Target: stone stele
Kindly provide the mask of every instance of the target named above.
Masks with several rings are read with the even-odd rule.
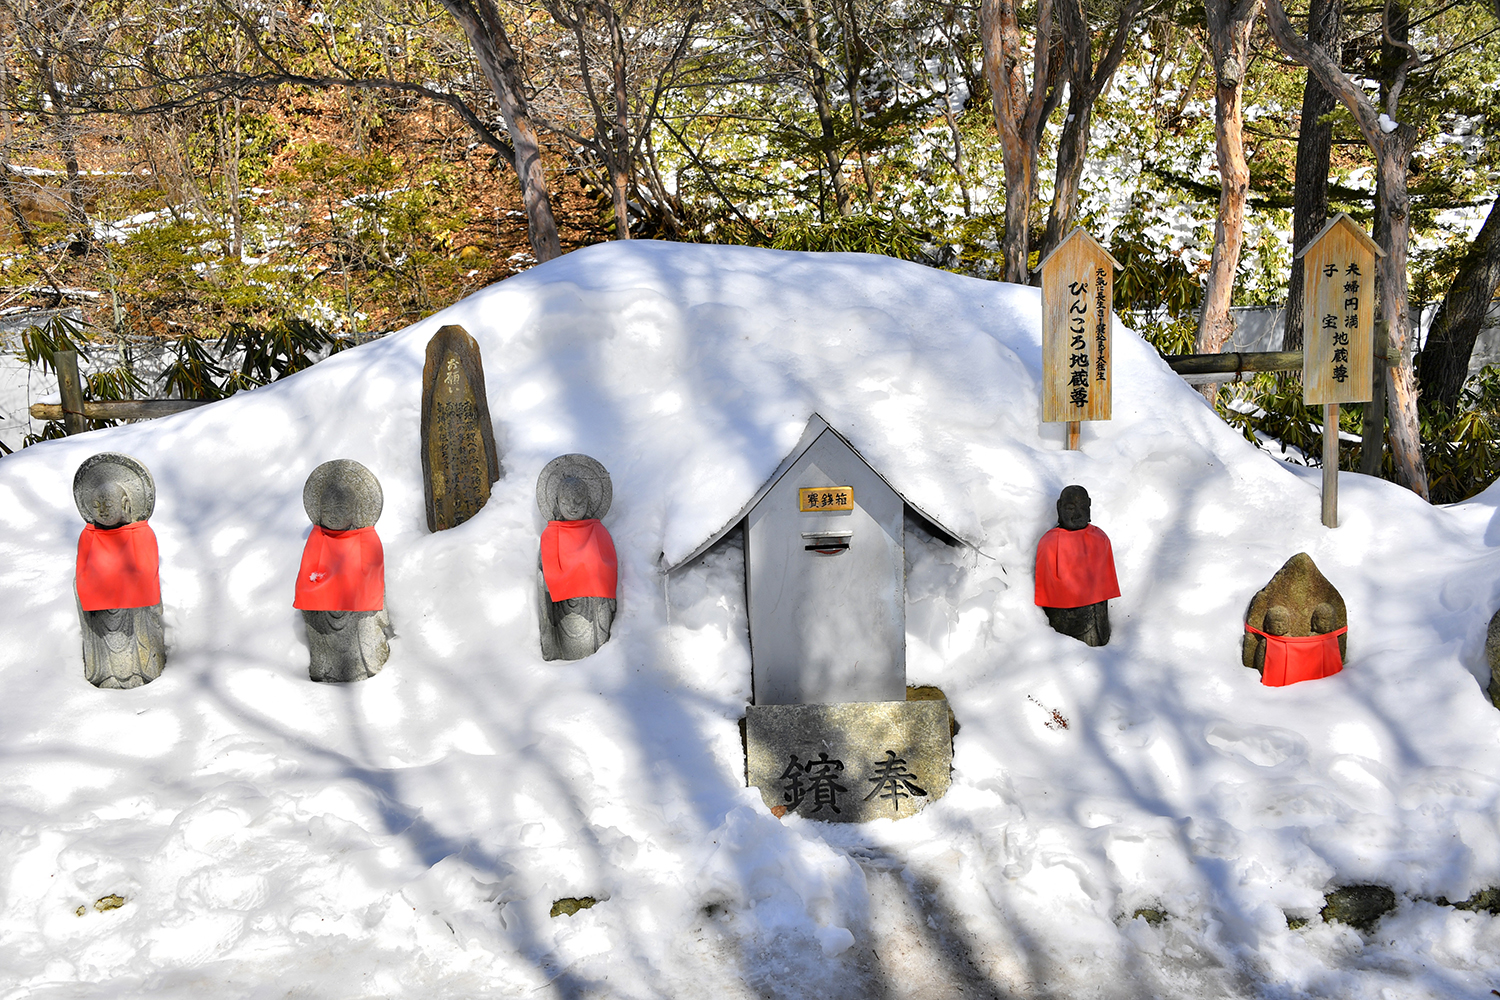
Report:
[[[1347,610],[1342,596],[1320,572],[1309,555],[1300,552],[1289,559],[1253,598],[1246,615],[1246,624],[1276,635],[1281,626],[1266,629],[1266,617],[1268,610],[1279,606],[1291,613],[1284,634],[1292,636],[1308,636],[1314,634],[1313,622],[1314,614],[1321,605],[1328,605],[1332,611],[1331,621],[1319,621],[1319,634],[1347,626]],[[1247,668],[1258,668],[1264,640],[1247,631],[1242,640],[1242,661]],[[1347,634],[1338,637],[1341,660],[1347,658]]]
[[[862,822],[882,818],[905,819],[945,793],[949,787],[952,752],[948,704],[944,699],[920,701],[748,706],[746,718],[747,784],[760,790],[768,807],[779,817],[793,811],[806,818],[837,822]]]
[[[445,325],[428,342],[423,373],[420,436],[427,527],[433,532],[449,529],[473,517],[488,501],[491,485],[501,477],[501,468],[487,401],[479,344],[459,325]]]
[[[1485,645],[1486,658],[1490,671],[1490,679],[1487,692],[1493,704],[1500,709],[1500,610],[1489,621]]]
[[[97,687],[123,689],[141,686],[160,676],[166,660],[161,603],[148,607],[87,611],[78,603],[86,680]],[[144,465],[125,454],[106,452],[87,458],[76,472],[73,484],[74,501],[81,516],[99,529],[147,520],[154,510],[156,495],[154,480]]]
[[[309,674],[313,681],[351,682],[365,679],[380,671],[389,658],[389,638],[394,634],[386,608],[375,611],[336,611],[302,610],[310,651]],[[314,470],[305,483],[303,497],[305,511],[312,522],[330,530],[373,527],[383,510],[383,492],[375,475],[358,461],[339,459],[323,463]]]

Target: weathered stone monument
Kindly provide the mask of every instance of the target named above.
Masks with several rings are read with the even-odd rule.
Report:
[[[362,680],[379,672],[389,657],[389,638],[394,634],[384,603],[383,548],[374,527],[383,509],[383,492],[376,477],[365,466],[353,460],[341,459],[323,463],[307,478],[303,493],[304,509],[314,525],[305,545],[296,583],[294,606],[302,611],[310,652],[309,674],[313,681],[346,682]]]
[[[501,468],[488,406],[479,345],[460,325],[445,325],[429,340],[424,368],[420,434],[425,503],[429,532],[441,531],[465,522],[481,509],[489,498],[491,485],[501,477]]]
[[[538,507],[548,522],[540,541],[539,565],[540,640],[544,660],[576,660],[595,653],[609,638],[617,604],[618,561],[611,536],[600,520],[612,505],[612,483],[606,468],[587,455],[567,454],[550,461],[538,478],[536,494]]]
[[[1046,532],[1038,544],[1035,567],[1035,603],[1043,609],[1052,628],[1092,646],[1105,646],[1111,637],[1107,600],[1120,596],[1110,541],[1104,532],[1091,524],[1091,499],[1083,486],[1071,485],[1062,490],[1057,502],[1058,526]]]
[[[777,816],[791,811],[810,818],[847,822],[910,816],[947,791],[952,751],[947,701],[906,701],[904,551],[907,512],[943,540],[956,541],[954,534],[908,502],[836,431],[815,414],[797,446],[733,520],[665,572],[687,566],[737,528],[744,533],[752,670],[752,701],[746,716],[747,779]]]
[[[158,678],[166,664],[157,541],[147,521],[154,509],[156,495],[153,477],[139,461],[119,453],[100,453],[85,460],[74,475],[73,490],[75,505],[87,523],[79,537],[75,573],[75,591],[80,617],[85,675],[90,683],[101,688],[134,688]]]
[[[1291,557],[1252,600],[1246,614],[1245,635],[1242,640],[1242,660],[1245,666],[1260,671],[1265,686],[1281,686],[1338,674],[1347,652],[1347,613],[1343,598],[1304,552]]]
[[[1497,611],[1488,624],[1485,646],[1486,659],[1490,670],[1491,679],[1487,687],[1487,693],[1496,707],[1500,709],[1500,611]]]

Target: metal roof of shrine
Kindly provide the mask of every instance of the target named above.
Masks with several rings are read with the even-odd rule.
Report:
[[[754,509],[824,434],[830,435],[871,471],[885,487],[901,500],[907,510],[926,526],[931,533],[951,545],[962,545],[977,549],[978,545],[945,526],[934,517],[913,503],[890,483],[882,473],[871,464],[847,438],[829,424],[818,414],[814,412],[797,444],[758,490],[729,521],[686,555],[661,569],[663,573],[670,573],[692,562],[704,554],[744,521]]]

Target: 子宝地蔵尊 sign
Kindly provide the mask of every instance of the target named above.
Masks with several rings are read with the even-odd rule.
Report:
[[[1370,401],[1372,393],[1375,261],[1385,254],[1371,238],[1344,213],[1327,224],[1298,255],[1304,261],[1304,345],[1303,390],[1305,405]]]

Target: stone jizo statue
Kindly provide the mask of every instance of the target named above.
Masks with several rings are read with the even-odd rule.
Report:
[[[155,508],[155,486],[150,472],[134,458],[118,453],[100,453],[85,460],[75,474],[73,488],[76,507],[87,523],[79,538],[75,574],[75,590],[82,629],[85,678],[99,688],[134,688],[158,678],[165,664],[165,651],[157,540],[147,520]]]
[[[1326,677],[1341,671],[1346,650],[1347,615],[1342,597],[1320,572],[1306,553],[1294,555],[1253,598],[1246,615],[1242,663],[1259,671],[1265,686],[1279,686]]]
[[[1090,524],[1091,502],[1087,491],[1079,485],[1070,485],[1062,490],[1057,502],[1058,526],[1045,533],[1038,545],[1036,559],[1035,603],[1043,609],[1052,628],[1060,633],[1072,636],[1091,646],[1105,646],[1111,637],[1107,601],[1120,596],[1110,541],[1103,531]]]
[[[343,459],[326,462],[315,469],[306,482],[303,495],[304,508],[314,525],[305,545],[296,583],[294,606],[302,611],[310,649],[310,678],[315,681],[346,682],[362,680],[379,672],[389,657],[389,638],[394,635],[384,603],[383,548],[374,528],[383,508],[383,493],[376,477],[360,463]]]
[[[612,482],[602,464],[583,454],[570,454],[553,459],[543,470],[537,483],[537,504],[548,523],[541,537],[539,593],[541,646],[544,659],[578,660],[597,651],[609,638],[616,609],[617,559],[611,536],[600,521],[612,504]]]

